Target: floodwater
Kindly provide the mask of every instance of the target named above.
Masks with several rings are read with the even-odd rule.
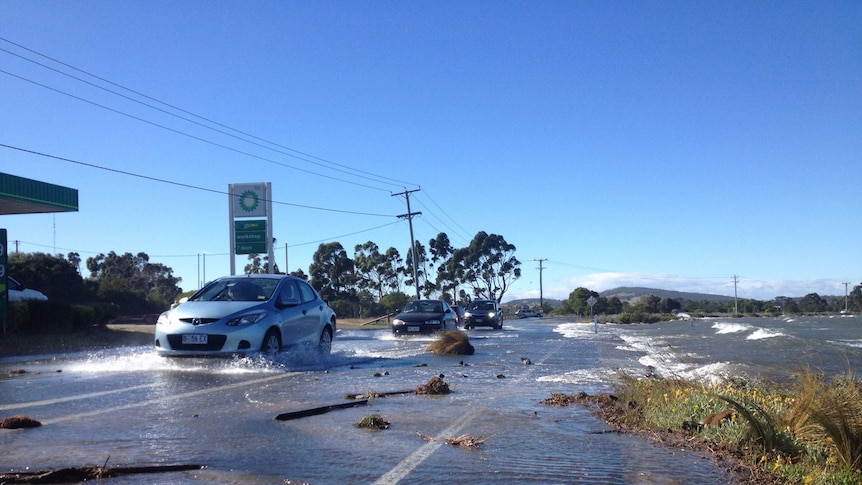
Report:
[[[180,464],[200,464],[199,470],[112,478],[109,483],[200,483],[253,484],[286,483],[336,484],[494,483],[725,484],[729,479],[705,456],[661,447],[635,437],[606,432],[608,427],[581,407],[555,408],[540,403],[554,392],[606,392],[618,372],[645,372],[648,364],[639,361],[650,353],[630,346],[648,327],[597,326],[553,318],[508,321],[503,330],[475,330],[468,333],[477,353],[471,356],[437,356],[425,350],[432,337],[395,337],[387,330],[338,330],[330,357],[284,354],[273,361],[262,358],[232,359],[168,359],[157,356],[152,348],[125,348],[106,352],[20,359],[0,359],[0,417],[25,414],[43,422],[43,427],[23,430],[0,430],[0,468],[3,472],[90,465],[129,466]],[[441,374],[453,392],[443,396],[408,395],[373,399],[365,405],[289,421],[275,421],[277,414],[348,402],[344,395],[413,390]],[[378,414],[391,424],[389,429],[374,432],[353,426],[368,414]],[[444,440],[466,434],[485,440],[477,450],[447,445]]]

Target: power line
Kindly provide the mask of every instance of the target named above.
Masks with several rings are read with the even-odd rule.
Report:
[[[57,160],[80,165],[111,172],[166,184],[208,192],[223,195],[230,195],[227,191],[207,188],[179,182],[134,173],[70,159],[43,153],[31,150],[0,143],[0,147],[4,147],[10,149]],[[368,213],[319,207],[278,201],[272,200],[273,204],[283,205],[308,209],[349,214],[370,216],[387,217],[394,217],[390,214]]]
[[[398,186],[418,184],[403,181],[361,170],[306,153],[251,134],[162,101],[51,57],[4,38],[0,38],[3,41],[34,54],[108,84],[119,88],[177,111],[264,143],[289,151],[294,153],[287,153],[238,136],[176,114],[77,77],[5,49],[0,50],[14,56],[80,82],[168,115],[239,140],[319,166],[380,183]],[[1,71],[7,74],[51,90],[112,111],[117,111],[36,82],[7,72]],[[328,166],[308,159],[310,158],[330,165]]]
[[[298,244],[292,244],[288,247],[298,247],[328,241],[332,241],[341,238],[372,231],[400,223],[401,219],[385,224],[354,232],[307,242]],[[196,257],[199,253],[196,254],[148,255],[152,258],[179,258]],[[87,251],[68,248],[53,248],[65,251],[74,252],[80,254],[103,254],[103,252],[93,251]],[[16,240],[15,242],[43,248],[51,248],[52,246],[25,241]],[[226,256],[230,254],[229,252],[221,253],[207,252],[206,254],[212,256]]]
[[[269,163],[298,171],[312,175],[325,178],[332,180],[380,191],[387,191],[386,189],[326,175],[321,174],[261,156],[242,150],[219,143],[154,122],[101,104],[60,90],[0,69],[0,73],[2,73],[78,100],[106,110],[150,125],[180,135],[214,146]]]

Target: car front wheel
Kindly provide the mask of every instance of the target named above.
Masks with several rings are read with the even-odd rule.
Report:
[[[276,329],[270,329],[266,334],[262,343],[261,352],[268,355],[273,355],[278,354],[281,350],[281,339],[279,334]]]
[[[318,347],[318,351],[322,354],[326,355],[330,354],[333,339],[331,330],[327,326],[323,331],[321,335]]]

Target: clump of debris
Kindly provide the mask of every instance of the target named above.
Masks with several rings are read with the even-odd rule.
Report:
[[[458,330],[450,330],[437,333],[437,339],[428,345],[428,350],[439,355],[473,355],[475,351],[466,333]]]
[[[442,375],[440,376],[436,376],[432,378],[425,384],[419,386],[416,391],[416,394],[441,395],[450,393],[451,392],[448,384],[444,380]]]
[[[41,422],[28,416],[18,415],[0,420],[0,428],[11,429],[15,429],[32,428],[41,426]]]
[[[477,437],[477,436],[466,434],[453,438],[443,440],[448,444],[453,446],[457,446],[465,448],[478,448],[480,445],[485,443],[486,439]],[[422,433],[416,432],[420,437],[427,441],[436,441],[433,437],[420,434]]]
[[[390,423],[384,420],[381,416],[377,415],[367,415],[354,425],[355,427],[360,428],[375,430],[389,429]]]

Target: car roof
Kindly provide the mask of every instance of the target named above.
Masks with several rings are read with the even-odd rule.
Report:
[[[232,275],[220,277],[215,280],[236,279],[289,279],[300,280],[302,279],[291,275],[275,274],[244,274],[240,275]]]

